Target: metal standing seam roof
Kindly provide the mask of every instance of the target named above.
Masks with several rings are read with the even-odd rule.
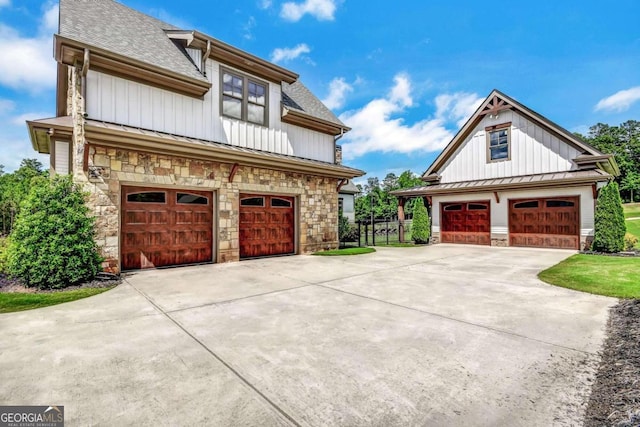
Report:
[[[154,137],[185,143],[209,147],[213,147],[231,152],[257,154],[266,157],[277,159],[285,159],[294,160],[302,164],[316,165],[344,171],[355,176],[359,176],[364,175],[364,172],[358,169],[323,161],[276,153],[228,144],[176,135],[118,124],[88,119],[85,122],[85,126],[110,130],[115,130],[124,134]]]
[[[580,180],[605,181],[611,178],[610,174],[598,169],[592,170],[581,170],[549,173],[479,180],[455,182],[432,185],[420,186],[401,190],[393,191],[392,194],[397,195],[413,195],[420,194],[439,193],[444,191],[459,192],[467,190],[481,190],[485,188],[510,187],[518,187],[535,186],[536,184],[555,183],[560,183],[568,181]]]
[[[142,13],[112,0],[60,0],[60,15],[59,34],[64,37],[140,61],[164,69],[179,73],[188,77],[207,82],[209,81],[197,68],[190,58],[166,34],[165,30],[185,30]],[[292,84],[282,83],[283,104],[287,107],[335,124],[344,128],[348,128],[327,107],[300,82],[296,81]]]

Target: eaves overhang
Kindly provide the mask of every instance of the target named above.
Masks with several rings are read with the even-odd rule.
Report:
[[[163,68],[159,67],[121,55],[56,34],[54,38],[54,57],[58,63],[72,66],[83,65],[85,61],[85,50],[88,50],[90,61],[90,69],[122,77],[178,93],[193,97],[201,98],[209,91],[212,85],[203,75],[201,79],[191,77]]]
[[[29,121],[26,122],[33,149],[39,153],[44,154],[50,154],[51,148],[51,138],[56,136],[67,139],[71,137],[73,131],[72,120],[70,116],[59,117]]]
[[[197,48],[205,51],[210,50],[209,57],[220,62],[279,84],[283,81],[289,83],[295,82],[300,76],[296,73],[260,58],[247,52],[243,51],[228,44],[197,31],[192,31],[193,38],[188,47]]]
[[[342,126],[332,122],[318,118],[297,110],[282,106],[282,114],[281,118],[282,122],[307,128],[332,135],[334,136],[341,135],[351,130],[352,129],[346,126]]]
[[[85,136],[88,143],[119,148],[126,148],[150,152],[219,162],[236,163],[243,165],[267,168],[277,170],[295,172],[341,179],[352,178],[364,175],[365,171],[331,163],[257,150],[220,143],[190,138],[130,127],[91,120],[87,120],[85,124]]]

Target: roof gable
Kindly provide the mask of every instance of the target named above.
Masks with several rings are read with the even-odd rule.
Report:
[[[562,142],[571,146],[584,156],[603,156],[603,154],[565,129],[499,91],[494,89],[462,127],[451,141],[423,174],[422,179],[431,181],[455,154],[457,150],[485,117],[492,117],[498,115],[505,110],[512,110],[554,135]]]

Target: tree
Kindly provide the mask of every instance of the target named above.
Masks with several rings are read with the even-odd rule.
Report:
[[[579,136],[600,151],[607,154],[613,154],[620,169],[620,176],[615,179],[625,196],[629,194],[631,202],[635,192],[636,196],[640,190],[640,182],[630,175],[636,174],[640,169],[640,122],[633,120],[629,120],[618,126],[611,126],[607,124],[599,123],[590,128],[588,136]]]
[[[5,235],[9,233],[16,216],[19,212],[21,201],[26,198],[32,185],[32,180],[37,177],[43,177],[47,175],[47,172],[42,170],[42,164],[36,159],[24,159],[21,163],[19,169],[12,173],[8,173],[0,174],[0,233]]]
[[[65,287],[92,278],[101,268],[101,261],[94,238],[94,218],[89,215],[89,210],[85,203],[85,195],[72,181],[71,176],[59,176],[52,180],[44,178],[37,178],[21,208],[10,235],[7,251],[7,269],[10,274],[21,279],[26,286],[48,289]]]
[[[612,253],[619,252],[624,249],[624,239],[626,231],[625,220],[618,186],[616,182],[611,182],[600,190],[598,195],[595,213],[595,232],[593,244],[593,249],[597,251],[608,252]]]
[[[411,228],[411,239],[417,244],[424,244],[428,243],[430,235],[430,220],[422,196],[415,199],[413,210],[413,220]]]

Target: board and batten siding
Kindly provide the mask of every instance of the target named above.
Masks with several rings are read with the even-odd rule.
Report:
[[[57,141],[57,139],[54,143],[54,161],[53,168],[56,174],[65,175],[70,173],[70,145],[68,141]]]
[[[440,204],[450,202],[490,201],[491,234],[508,235],[508,218],[509,200],[512,199],[568,197],[579,196],[580,200],[581,236],[591,236],[594,232],[594,215],[595,207],[592,187],[590,186],[561,187],[538,189],[499,191],[500,204],[497,202],[493,192],[454,194],[443,196],[432,196],[432,232],[440,232]]]
[[[248,123],[243,121],[221,116],[220,111],[220,64],[216,61],[207,61],[206,65],[208,78],[213,85],[210,91],[201,100],[103,73],[90,70],[87,76],[86,109],[89,118],[172,134],[276,153],[333,163],[335,154],[335,142],[333,136],[281,122],[281,86],[269,81],[268,105],[268,127]]]
[[[524,117],[513,111],[508,110],[499,112],[498,119],[486,117],[482,120],[440,170],[441,183],[488,179],[566,171],[571,170],[573,166],[572,160],[581,154],[578,150],[564,142],[540,126],[535,124]],[[496,125],[511,122],[510,135],[510,160],[488,162],[487,143],[485,127]]]

